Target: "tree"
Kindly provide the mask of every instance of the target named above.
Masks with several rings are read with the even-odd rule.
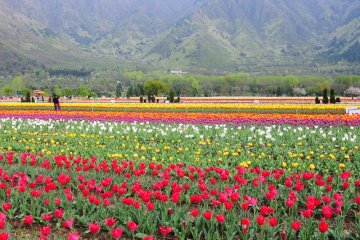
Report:
[[[118,99],[121,95],[122,89],[123,91],[120,81],[117,81],[116,90],[116,96]]]
[[[354,96],[360,96],[360,88],[352,87],[348,88],[344,93],[345,95],[350,96],[351,96],[353,100]]]
[[[63,88],[63,92],[65,96],[72,96],[73,94],[73,89],[69,88],[65,88],[64,90]]]
[[[57,85],[56,84],[53,88],[53,93],[54,93],[59,96],[63,96],[64,94],[62,89]]]
[[[335,104],[336,102],[335,93],[334,89],[331,89],[330,92],[330,103]]]
[[[302,88],[296,87],[294,88],[293,89],[293,94],[296,96],[305,96],[307,93],[305,89],[306,88]]]
[[[126,96],[128,98],[132,97],[134,93],[134,89],[132,85],[131,84],[127,91]]]
[[[327,93],[327,89],[325,88],[323,91],[323,97],[322,102],[325,104],[327,104],[329,101]]]
[[[151,95],[157,96],[160,94],[168,92],[168,85],[165,83],[160,81],[154,80],[149,80],[151,81],[147,81],[144,86],[145,93],[149,96],[153,96]]]
[[[5,86],[2,88],[2,92],[3,92],[5,96],[9,96],[13,95],[14,91],[14,89],[9,86]]]
[[[76,94],[77,96],[86,97],[91,95],[91,91],[90,89],[83,86],[81,86],[77,89]]]
[[[11,83],[11,87],[15,90],[20,90],[24,88],[25,86],[24,87],[24,82],[22,78],[23,77],[16,77],[12,79]]]
[[[194,97],[198,96],[199,82],[197,80],[193,80],[191,86],[193,90],[193,96],[196,96]]]

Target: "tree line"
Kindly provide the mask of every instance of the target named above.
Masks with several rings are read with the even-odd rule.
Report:
[[[81,77],[71,75],[71,71],[65,71],[63,75],[61,70],[56,73],[60,75],[51,75],[49,71],[43,70],[19,77],[9,79],[5,78],[0,79],[0,95],[15,95],[17,91],[28,90],[44,90],[50,93],[55,93],[61,96],[88,96],[129,97],[153,95],[169,95],[171,90],[177,96],[211,97],[212,96],[321,96],[323,89],[334,89],[338,95],[342,96],[349,93],[349,88],[355,89],[355,96],[357,88],[360,88],[360,75],[344,75],[331,77],[327,76],[296,76],[292,75],[274,76],[256,76],[245,73],[214,75],[186,74],[176,75],[167,73],[157,72],[129,71],[93,72],[83,69],[78,72],[85,73]]]

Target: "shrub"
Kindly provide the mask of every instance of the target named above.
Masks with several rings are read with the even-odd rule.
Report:
[[[315,101],[316,104],[320,104],[320,100],[319,100],[318,96],[316,96]]]
[[[144,97],[142,95],[140,98],[140,103],[143,103],[144,101]]]
[[[334,89],[331,89],[330,92],[330,103],[335,104],[336,102],[335,96],[335,92]]]
[[[31,102],[31,96],[30,92],[27,92],[26,95],[26,102]]]
[[[169,93],[169,99],[170,103],[173,103],[174,101],[174,97],[175,93],[172,89]]]
[[[323,97],[322,101],[324,104],[328,104],[329,102],[328,96],[327,93],[327,89],[324,89],[323,92]]]
[[[341,101],[340,97],[337,97],[335,101],[338,103],[342,102]]]

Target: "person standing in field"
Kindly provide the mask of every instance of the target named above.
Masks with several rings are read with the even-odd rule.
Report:
[[[53,98],[54,108],[55,112],[56,111],[60,110],[60,106],[59,97],[55,94]]]

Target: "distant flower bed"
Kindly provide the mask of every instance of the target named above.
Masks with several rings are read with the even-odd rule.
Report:
[[[195,103],[167,104],[163,103],[82,103],[61,103],[62,110],[71,111],[96,111],[119,112],[199,112],[220,113],[224,112],[235,113],[268,113],[291,114],[344,114],[346,108],[350,105],[326,105],[304,104],[239,104],[229,103],[225,104],[221,103],[203,103],[205,104]],[[54,106],[50,103],[0,103],[0,110],[52,110]]]
[[[336,126],[341,125],[356,126],[360,125],[360,118],[356,115],[311,114],[269,114],[247,113],[211,113],[207,112],[203,113],[195,112],[113,112],[105,112],[99,111],[95,112],[89,111],[58,111],[58,112],[46,110],[42,111],[36,110],[0,110],[1,117],[14,118],[44,119],[65,120],[91,120],[126,122],[135,122],[170,123],[180,123],[184,124],[188,123],[195,124],[222,124],[245,125],[263,125],[282,124],[299,125],[312,126],[316,125],[323,126]]]

